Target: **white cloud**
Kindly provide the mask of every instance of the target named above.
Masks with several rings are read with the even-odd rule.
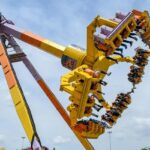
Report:
[[[72,140],[68,137],[67,137],[58,136],[54,138],[53,141],[55,144],[62,144],[67,143],[71,141]]]
[[[0,144],[3,144],[4,143],[6,138],[5,135],[1,134],[0,135]]]
[[[137,125],[144,126],[150,126],[150,118],[135,118],[135,120],[137,124]]]

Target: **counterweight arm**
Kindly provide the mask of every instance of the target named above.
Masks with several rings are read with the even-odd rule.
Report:
[[[61,45],[57,44],[53,42],[43,38],[30,32],[24,31],[15,26],[16,25],[6,23],[1,25],[1,30],[3,31],[0,31],[9,35],[13,35],[16,38],[31,45],[39,48],[49,53],[50,53],[55,56],[61,58],[63,54],[63,52],[65,49],[65,47]]]

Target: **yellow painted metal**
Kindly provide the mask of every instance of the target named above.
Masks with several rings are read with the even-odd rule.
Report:
[[[3,71],[5,75],[5,77],[7,81],[8,86],[12,97],[12,99],[14,103],[16,110],[17,113],[23,126],[26,133],[30,141],[32,141],[33,135],[34,137],[35,132],[30,116],[29,112],[25,103],[25,100],[19,87],[17,83],[17,81],[14,74],[13,70],[6,53],[5,54],[5,50],[1,42],[0,43],[0,52],[1,54],[0,61],[2,65]],[[9,77],[8,75],[9,72]]]
[[[144,26],[141,27],[146,28],[146,32],[143,34],[143,38],[147,40],[149,40],[150,38],[150,17],[148,11],[143,11],[145,12],[142,12],[141,16],[143,20],[144,18],[145,22]]]
[[[92,23],[89,24],[87,28],[87,50],[86,61],[91,62],[89,63],[94,63],[97,58],[99,55],[103,55],[103,53],[101,52],[97,52],[99,51],[95,48],[94,44],[94,40],[93,36],[95,31],[96,31],[96,27],[99,27],[103,25],[106,25],[110,27],[114,28],[119,24],[114,21],[109,20],[101,17],[99,16],[97,16]]]
[[[104,53],[99,51],[98,50],[95,46],[94,43],[94,33],[96,32],[96,28],[101,26],[103,25],[107,25],[105,26],[111,27],[115,29],[118,25],[118,23],[117,22],[102,18],[98,16],[94,20],[87,28],[87,53],[85,61],[87,61],[86,64],[89,63],[88,65],[95,63],[95,61],[99,56],[104,55]],[[126,34],[128,34],[124,37],[128,37],[132,31],[136,28],[136,22],[135,22],[133,14],[131,14],[131,16],[124,22],[120,28],[116,30],[114,35],[109,38],[106,38],[104,41],[104,43],[108,44],[112,49],[112,53],[117,48],[120,46],[124,39],[121,34],[123,30],[126,30]],[[119,43],[119,45],[117,42],[117,46],[115,43],[116,39]],[[130,24],[132,24],[132,27],[130,27]]]
[[[148,12],[149,11],[144,11],[142,14],[142,15],[146,21],[146,22],[145,26],[149,28],[150,28],[150,16]]]
[[[148,12],[149,11],[140,12],[136,10],[132,11],[136,13],[134,14],[139,17],[137,18],[140,20],[142,20],[140,24],[139,22],[139,26],[141,27],[141,30],[144,30],[144,33],[142,33],[142,39],[145,40],[149,40],[150,38],[150,16]]]
[[[115,64],[116,64],[116,62],[110,59],[108,59],[104,56],[100,56],[97,60],[93,66],[93,70],[102,70],[106,72],[108,71],[109,67]],[[122,62],[127,62],[133,64],[134,64],[134,59],[132,57],[126,56],[128,57],[114,56],[110,56],[115,60],[119,62],[117,63]],[[105,74],[101,74],[101,75],[102,80],[105,76]]]
[[[73,126],[76,124],[77,120],[85,116],[87,117],[91,115],[92,111],[90,112],[85,112],[86,108],[87,107],[91,107],[95,104],[87,104],[88,96],[91,91],[95,91],[91,89],[91,84],[99,81],[99,78],[94,78],[83,70],[89,67],[86,65],[82,65],[76,69],[63,76],[62,76],[61,80],[61,84],[60,89],[69,93],[70,94],[71,94],[70,98],[69,98],[72,103],[69,105],[68,109],[70,113],[71,121],[71,125]]]
[[[74,130],[73,130],[77,137],[85,148],[87,149],[85,150],[94,150],[93,146],[92,146],[86,138],[82,137],[81,136],[79,133]]]
[[[68,107],[68,111],[70,112],[71,124],[73,126],[76,124],[77,120],[85,116],[87,116],[87,117],[91,115],[91,111],[89,114],[84,113],[86,106],[88,106],[87,101],[89,93],[93,92],[97,97],[100,101],[101,104],[104,108],[109,109],[112,107],[106,102],[101,93],[97,92],[97,90],[91,90],[91,86],[92,82],[97,82],[101,79],[102,80],[105,76],[105,74],[100,74],[100,77],[97,79],[94,78],[83,70],[90,67],[86,65],[83,65],[79,67],[70,72],[63,76],[62,75],[60,89],[72,95],[69,98],[72,103]],[[107,72],[110,66],[114,65],[116,62],[112,60],[108,59],[104,56],[100,56],[97,60],[93,66],[93,70],[102,70],[105,72]],[[112,57],[112,58],[119,62],[128,62],[132,64],[134,64],[134,62],[133,58],[129,57],[113,56]],[[100,91],[101,91],[101,85],[99,84],[97,89]],[[82,82],[79,81],[83,80],[82,81]]]
[[[77,118],[79,118],[79,119],[85,116],[87,116],[87,114],[85,114],[85,108],[87,103],[88,95],[90,92],[91,87],[92,83],[92,79],[93,79],[90,75],[84,72],[82,71],[84,70],[77,70],[76,72],[75,70],[75,75],[77,80],[83,80],[84,83],[82,83],[83,85],[82,84],[83,88],[81,92],[80,90],[81,93],[79,94],[81,95],[80,99],[77,100],[79,100],[79,104],[78,109]],[[74,98],[75,100],[77,96],[74,94],[74,96],[73,94]],[[92,115],[90,114],[92,113],[88,114],[88,115]]]
[[[72,46],[70,46],[66,47],[66,49],[64,51],[63,55],[67,56],[77,61],[76,66],[76,68],[82,65],[84,59],[86,54],[85,51],[82,50],[82,51],[79,49]]]
[[[80,65],[80,67],[72,71],[61,77],[61,83],[60,88],[61,90],[69,93],[70,94],[71,94],[70,100],[72,101],[72,104],[68,106],[68,111],[70,112],[71,124],[73,127],[76,124],[78,116],[78,107],[80,104],[79,105],[81,97],[83,95],[82,92],[83,91],[80,91],[76,90],[76,86],[79,87],[77,86],[81,87],[82,85],[82,83],[75,83],[72,85],[71,83],[75,82],[75,81],[77,77],[75,74],[76,71],[81,70],[82,70],[83,65],[82,68]]]
[[[61,91],[65,91],[70,94],[73,94],[74,89],[70,84],[70,82],[73,82],[75,80],[74,71],[75,70],[71,71],[68,73],[62,76],[61,79],[60,89]]]
[[[143,35],[144,39],[149,40],[150,38],[150,26],[147,30],[147,32]]]
[[[11,90],[10,88],[10,92],[16,109],[16,111],[21,121],[25,131],[27,135],[29,140],[32,141],[33,135],[34,135],[34,131],[30,117],[28,113],[28,111],[25,104],[24,99],[18,86],[19,85],[15,85]]]
[[[0,61],[2,65],[3,70],[5,75],[10,92],[13,101],[16,109],[16,111],[18,115],[23,126],[29,140],[32,141],[33,136],[35,135],[35,131],[34,127],[31,116],[30,115],[27,107],[25,103],[25,100],[20,89],[17,81],[14,74],[13,70],[6,53],[5,54],[5,50],[1,42],[0,43],[0,50],[1,56]]]
[[[150,56],[150,51],[149,49],[148,53],[149,52],[147,55]]]
[[[85,137],[90,137],[90,139],[95,139],[99,137],[99,136],[105,132],[105,128],[102,127],[97,124],[93,124],[92,122],[89,122],[90,126],[89,124],[89,128],[90,128],[92,129],[88,132],[82,132],[82,136]]]
[[[102,94],[97,92],[94,92],[94,93],[97,97],[100,101],[101,99],[100,103],[104,108],[109,109],[111,108],[111,104],[110,106],[109,104],[104,98]],[[101,92],[102,90],[101,91],[101,86],[100,84],[98,88]]]
[[[65,48],[64,46],[60,45],[48,40],[43,40],[41,43],[40,48],[45,51],[57,57],[61,58],[64,52]]]

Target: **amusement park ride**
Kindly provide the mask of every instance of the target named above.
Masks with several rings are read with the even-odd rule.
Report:
[[[144,49],[140,47],[135,48],[135,57],[123,56],[123,51],[127,50],[127,45],[132,45],[134,41],[137,41],[137,36],[139,36],[146,45],[150,46],[150,18],[147,11],[141,12],[137,10],[133,10],[127,14],[117,13],[113,19],[105,19],[99,16],[97,16],[87,28],[87,46],[86,51],[77,46],[73,45],[66,47],[60,45],[33,34],[31,32],[27,32],[16,27],[12,21],[8,20],[2,15],[0,15],[0,61],[14,104],[17,113],[23,126],[28,138],[31,143],[31,149],[35,150],[38,149],[49,149],[42,145],[33,120],[30,109],[27,103],[12,64],[16,62],[22,61],[52,103],[74,133],[86,150],[95,150],[88,140],[89,139],[96,139],[108,129],[112,127],[116,123],[118,119],[131,102],[131,93],[133,93],[136,85],[139,84],[144,73],[144,69],[148,62],[148,58],[150,55],[150,51]],[[64,91],[70,94],[69,100],[70,102],[66,111],[50,89],[36,70],[16,41],[15,38],[16,38],[51,54],[61,59],[62,66],[67,68],[71,71],[61,77],[60,91]],[[107,76],[111,76],[108,72],[109,67],[120,62],[126,62],[131,64],[130,71],[128,75],[128,79],[134,87],[126,93],[119,93],[114,101],[111,105],[103,98],[102,86],[106,86],[107,84],[103,79]],[[102,109],[106,109],[106,113],[100,116],[98,112]],[[93,113],[93,109],[97,110],[97,114]],[[8,50],[14,49],[13,53]],[[92,116],[96,118],[94,120]]]

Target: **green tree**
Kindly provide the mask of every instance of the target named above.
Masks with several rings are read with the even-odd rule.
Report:
[[[148,148],[143,148],[140,150],[150,150],[150,148],[146,147]]]

